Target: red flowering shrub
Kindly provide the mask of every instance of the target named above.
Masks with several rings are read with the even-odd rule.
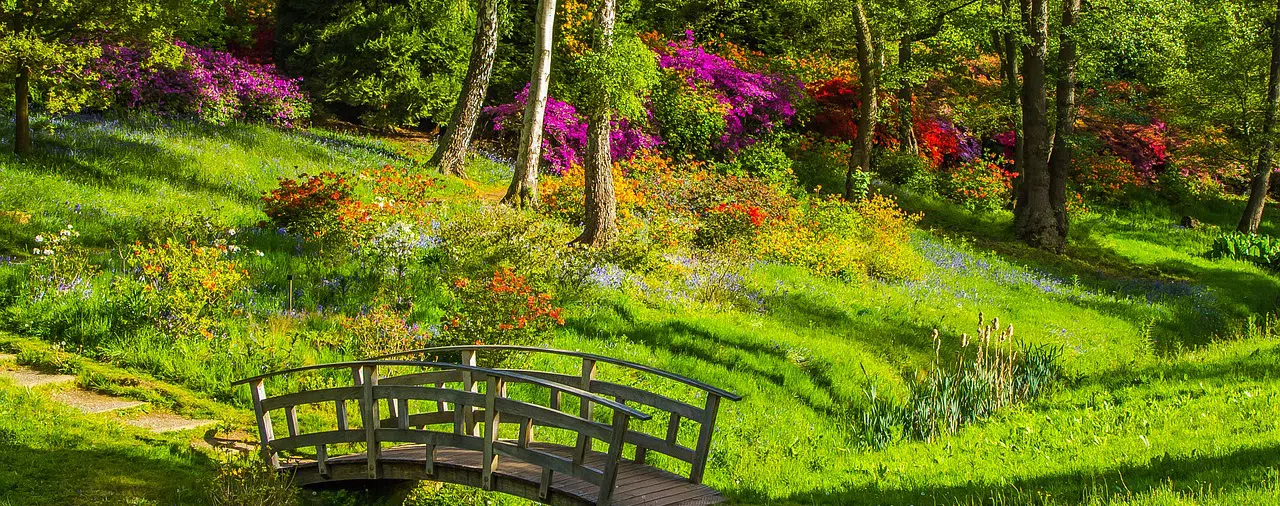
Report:
[[[326,171],[316,175],[301,174],[298,179],[280,178],[278,187],[263,197],[265,212],[273,223],[291,233],[307,237],[321,237],[332,231],[343,221],[343,217],[350,219],[359,219],[352,209],[354,188],[345,176]]]
[[[562,309],[553,305],[549,294],[539,292],[522,276],[516,274],[511,268],[503,267],[494,271],[492,277],[486,280],[454,279],[453,292],[457,302],[457,311],[445,319],[439,339],[442,345],[483,344],[508,345],[538,345],[547,340],[554,328],[564,324]]]
[[[772,217],[759,207],[739,202],[726,202],[706,209],[701,213],[702,225],[695,237],[695,241],[705,246],[714,246],[726,244],[732,244],[754,238],[758,232]]]
[[[422,213],[431,203],[430,192],[437,188],[435,179],[390,166],[360,171],[354,182],[343,175],[328,171],[315,175],[302,174],[296,179],[280,178],[278,187],[262,197],[265,212],[275,225],[308,240],[344,240],[352,246],[364,244],[369,237],[380,232],[386,223],[397,220],[408,222],[420,221]],[[360,200],[359,195],[365,195],[367,200]]]
[[[1138,175],[1129,162],[1109,152],[1080,154],[1072,174],[1075,183],[1085,197],[1093,201],[1114,202],[1122,198],[1133,190],[1148,183]]]

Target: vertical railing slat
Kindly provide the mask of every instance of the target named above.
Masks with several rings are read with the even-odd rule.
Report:
[[[360,367],[359,375],[362,381],[363,391],[363,396],[361,404],[362,418],[362,424],[365,430],[367,447],[366,454],[368,475],[369,479],[378,479],[379,473],[380,444],[378,438],[377,429],[380,424],[379,407],[374,391],[378,378],[377,365],[369,364]]]
[[[273,469],[279,468],[279,462],[275,452],[271,450],[270,444],[274,439],[272,424],[270,413],[264,410],[262,404],[266,397],[264,379],[256,379],[251,384],[251,395],[257,421],[262,455],[266,463]]]
[[[473,406],[466,406],[462,411],[464,419],[463,420],[465,435],[477,436],[476,429],[475,410]],[[473,372],[469,370],[462,370],[463,386],[463,390],[470,392],[478,392],[478,384]],[[477,365],[476,352],[472,350],[461,351],[462,364],[474,367]]]
[[[612,435],[606,459],[597,500],[597,506],[608,506],[611,502],[615,487],[619,467],[625,443],[625,436],[628,430],[629,417],[625,412],[613,411]]]
[[[483,447],[482,474],[482,482],[484,490],[493,490],[493,474],[498,464],[498,458],[494,446],[498,436],[500,417],[496,409],[496,400],[504,387],[502,379],[495,376],[488,376],[485,397],[485,425]]]
[[[720,398],[718,395],[709,392],[703,419],[699,422],[701,424],[690,475],[690,482],[697,484],[701,483],[703,478],[709,453],[710,445],[716,420]]]
[[[576,465],[581,465],[585,460],[586,454],[590,452],[592,448],[592,439],[588,436],[582,433],[578,434],[572,461]],[[596,373],[596,360],[584,357],[582,367],[580,388],[585,391],[590,391],[590,384],[594,380]],[[580,417],[589,421],[593,421],[592,410],[592,404],[587,398],[580,398]]]

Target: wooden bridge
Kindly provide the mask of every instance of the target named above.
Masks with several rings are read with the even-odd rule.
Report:
[[[740,400],[740,396],[685,377],[640,364],[590,354],[530,347],[480,345],[429,348],[358,361],[309,366],[270,373],[236,382],[250,385],[264,458],[273,468],[293,473],[295,484],[304,485],[352,480],[426,480],[474,486],[556,505],[697,505],[723,502],[720,494],[702,484],[720,400]],[[610,364],[643,379],[665,378],[694,390],[706,403],[699,407],[642,389],[595,379],[599,364]],[[580,374],[479,367],[479,358],[513,353],[562,355],[581,360]],[[319,373],[328,382],[324,387],[269,396],[265,386],[270,378],[307,372]],[[677,468],[689,467],[687,476],[653,467],[654,453],[665,455]],[[667,423],[658,434],[645,433],[632,423],[652,420]],[[273,420],[283,415],[288,436],[278,438]],[[544,428],[559,443],[535,440],[535,428]],[[318,424],[323,428],[303,433],[299,420],[300,405],[309,429]],[[599,440],[608,446],[599,452],[592,443]],[[695,445],[681,445],[681,433]],[[438,357],[457,357],[457,362],[439,361]],[[628,459],[623,453],[627,446],[635,448]],[[350,453],[330,455],[332,449]]]

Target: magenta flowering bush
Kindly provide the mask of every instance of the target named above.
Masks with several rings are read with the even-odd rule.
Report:
[[[732,61],[712,53],[697,45],[693,31],[687,31],[685,39],[680,41],[670,41],[652,48],[658,55],[659,66],[670,74],[681,78],[690,90],[708,92],[715,98],[723,115],[724,127],[718,142],[721,148],[735,153],[769,133],[776,125],[789,123],[796,112],[792,100],[803,86],[797,79],[787,76],[754,72],[741,68]],[[679,127],[676,125],[661,125],[665,127]]]
[[[184,51],[181,64],[171,67],[147,64],[151,57],[150,51],[116,45],[105,45],[101,57],[94,61],[86,71],[99,75],[97,84],[115,105],[131,109],[146,110],[162,114],[193,114],[203,119],[220,123],[233,119],[263,120],[288,127],[309,114],[309,99],[300,88],[301,78],[290,78],[280,75],[273,65],[246,62],[226,52],[194,47],[180,41],[174,44]]]
[[[549,97],[544,119],[542,158],[548,165],[548,171],[558,175],[564,174],[573,164],[581,164],[587,145],[588,123],[571,104]],[[629,159],[640,151],[662,145],[661,139],[646,132],[623,118],[611,121],[611,155],[614,160]],[[485,113],[493,116],[494,130],[518,135],[522,126],[523,112],[528,99],[529,85],[515,95],[513,102],[485,108]]]

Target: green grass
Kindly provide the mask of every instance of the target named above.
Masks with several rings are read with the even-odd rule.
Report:
[[[51,401],[42,393],[15,386],[0,378],[0,506],[31,506],[199,504],[203,502],[205,486],[212,478],[216,464],[205,455],[191,448],[188,441],[154,435],[97,417],[87,416]]]
[[[907,281],[846,281],[817,277],[798,267],[766,264],[733,267],[758,303],[733,306],[694,300],[686,287],[627,284],[569,305],[567,324],[550,344],[646,363],[745,394],[743,402],[723,404],[706,482],[739,504],[1280,504],[1280,344],[1263,315],[1275,312],[1280,283],[1273,274],[1247,263],[1204,258],[1215,227],[1231,229],[1237,200],[1211,201],[1181,208],[1152,204],[1084,216],[1074,222],[1068,256],[1050,255],[1021,246],[1010,236],[1007,213],[974,214],[940,200],[903,196],[903,206],[925,214],[913,244],[929,261],[921,278]],[[32,235],[74,223],[99,248],[149,234],[170,214],[205,212],[241,228],[262,219],[257,197],[283,175],[408,163],[391,143],[319,132],[283,132],[255,125],[208,126],[178,121],[75,117],[36,137],[44,152],[29,161],[0,156],[0,209],[32,213],[31,224],[0,224],[0,253],[25,251]],[[894,396],[905,396],[908,380],[930,366],[935,355],[931,329],[941,330],[944,357],[957,351],[961,334],[975,332],[978,312],[1013,324],[1021,341],[1063,346],[1067,381],[1048,395],[931,442],[901,441],[874,451],[859,441],[857,426],[870,381]],[[340,360],[352,352],[322,341],[334,325],[324,318],[281,315],[287,272],[309,281],[297,303],[308,312],[321,304],[357,304],[359,291],[333,301],[315,284],[336,271],[294,254],[291,244],[267,234],[244,239],[266,255],[246,263],[259,285],[256,316],[227,350],[200,343],[173,344],[147,336],[128,336],[80,351],[96,359],[183,385],[243,410],[245,395],[224,385],[258,368]],[[470,172],[481,175],[475,188],[449,181],[441,194],[460,202],[501,192],[502,166],[478,157]],[[657,390],[676,399],[695,400],[690,391],[604,367],[601,377]],[[9,423],[32,445],[39,441],[38,420],[18,417]],[[439,317],[429,284],[417,287],[422,318]],[[1211,227],[1189,231],[1174,226],[1182,214],[1191,214]],[[544,357],[537,367],[573,371],[574,363]],[[164,444],[143,444],[140,452],[166,452]],[[144,476],[140,487],[155,487],[164,479]],[[1264,227],[1274,234],[1277,224],[1272,210]],[[658,432],[663,419],[641,426]],[[85,449],[101,446],[90,434]],[[208,472],[194,463],[185,472]]]

